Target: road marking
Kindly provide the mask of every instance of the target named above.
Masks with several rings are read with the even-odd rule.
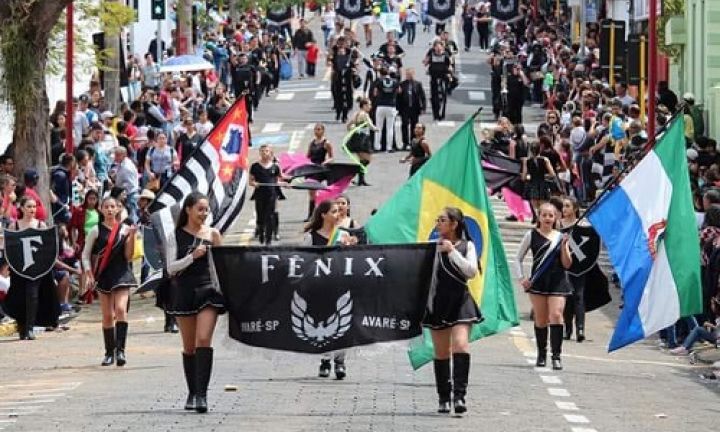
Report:
[[[533,365],[536,363],[536,360],[528,358],[526,360],[528,364]]]
[[[437,124],[437,126],[442,127],[449,127],[451,128],[455,127],[456,122],[454,121],[438,121]]]
[[[278,132],[281,130],[283,123],[270,122],[265,124],[261,132],[262,133],[269,133]]]
[[[295,93],[293,92],[290,92],[286,93],[278,93],[276,97],[276,100],[281,101],[289,101],[293,99],[295,95]]]
[[[570,414],[565,414],[563,415],[566,420],[567,421],[571,423],[577,423],[586,424],[590,423],[589,419],[586,417],[582,415]]]
[[[459,79],[462,81],[476,81],[478,77],[478,75],[476,74],[468,74],[460,73],[459,75]]]
[[[560,378],[556,376],[546,375],[540,375],[541,380],[546,384],[552,384],[561,385],[562,383],[561,379]]]
[[[40,381],[38,382],[27,383],[15,384],[8,384],[0,385],[0,388],[11,388],[34,387],[45,387],[49,385],[56,386],[76,388],[82,383],[80,382],[73,382],[63,383],[59,384],[58,382],[44,381]]]
[[[329,91],[319,91],[315,94],[314,99],[317,100],[329,100],[331,97],[331,92]]]
[[[563,388],[547,388],[548,393],[552,396],[559,397],[570,397],[570,395],[569,391]]]
[[[29,404],[50,403],[55,402],[55,399],[41,399],[43,400],[18,401],[12,401],[0,402],[0,407],[11,407],[17,404]]]
[[[468,91],[468,98],[472,101],[484,101],[486,100],[485,93],[480,91]]]
[[[565,410],[580,410],[574,402],[556,401],[555,402],[555,403],[558,409]]]
[[[580,427],[574,427],[570,430],[573,432],[597,432],[597,430],[596,429]]]

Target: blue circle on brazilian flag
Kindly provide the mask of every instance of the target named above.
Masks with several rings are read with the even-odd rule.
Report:
[[[468,216],[464,216],[464,221],[467,231],[474,245],[476,252],[478,258],[482,256],[483,246],[483,237],[481,229],[479,223],[473,218]],[[439,239],[439,235],[435,227],[431,232],[429,236],[429,240],[432,241]]]

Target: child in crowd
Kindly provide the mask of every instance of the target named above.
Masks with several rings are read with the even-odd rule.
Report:
[[[306,72],[309,77],[315,77],[316,69],[317,62],[320,54],[319,48],[317,44],[309,41],[306,45],[307,51],[306,62],[307,66],[306,68]]]

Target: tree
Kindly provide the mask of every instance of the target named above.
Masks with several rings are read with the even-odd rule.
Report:
[[[15,114],[13,138],[16,175],[22,173],[27,168],[32,167],[37,169],[40,174],[39,191],[48,191],[48,147],[50,129],[49,122],[49,102],[46,89],[45,76],[50,38],[54,27],[67,4],[67,0],[5,0],[0,3],[0,98],[9,102]]]
[[[178,0],[177,5],[177,26],[175,46],[177,55],[192,54],[194,50],[193,47],[193,30],[192,18],[193,0]]]

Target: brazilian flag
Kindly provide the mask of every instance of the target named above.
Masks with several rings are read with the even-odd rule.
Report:
[[[468,282],[470,293],[478,304],[484,318],[484,322],[474,325],[471,334],[471,341],[502,331],[519,323],[513,285],[500,234],[490,204],[478,154],[478,148],[471,118],[458,129],[443,147],[390,198],[366,224],[367,235],[371,243],[404,243],[432,241],[438,237],[435,228],[435,220],[445,207],[456,207],[462,209],[469,234],[477,250],[481,272]],[[433,360],[433,349],[429,331],[425,330],[421,340],[411,346],[409,355],[412,366],[416,369]]]

